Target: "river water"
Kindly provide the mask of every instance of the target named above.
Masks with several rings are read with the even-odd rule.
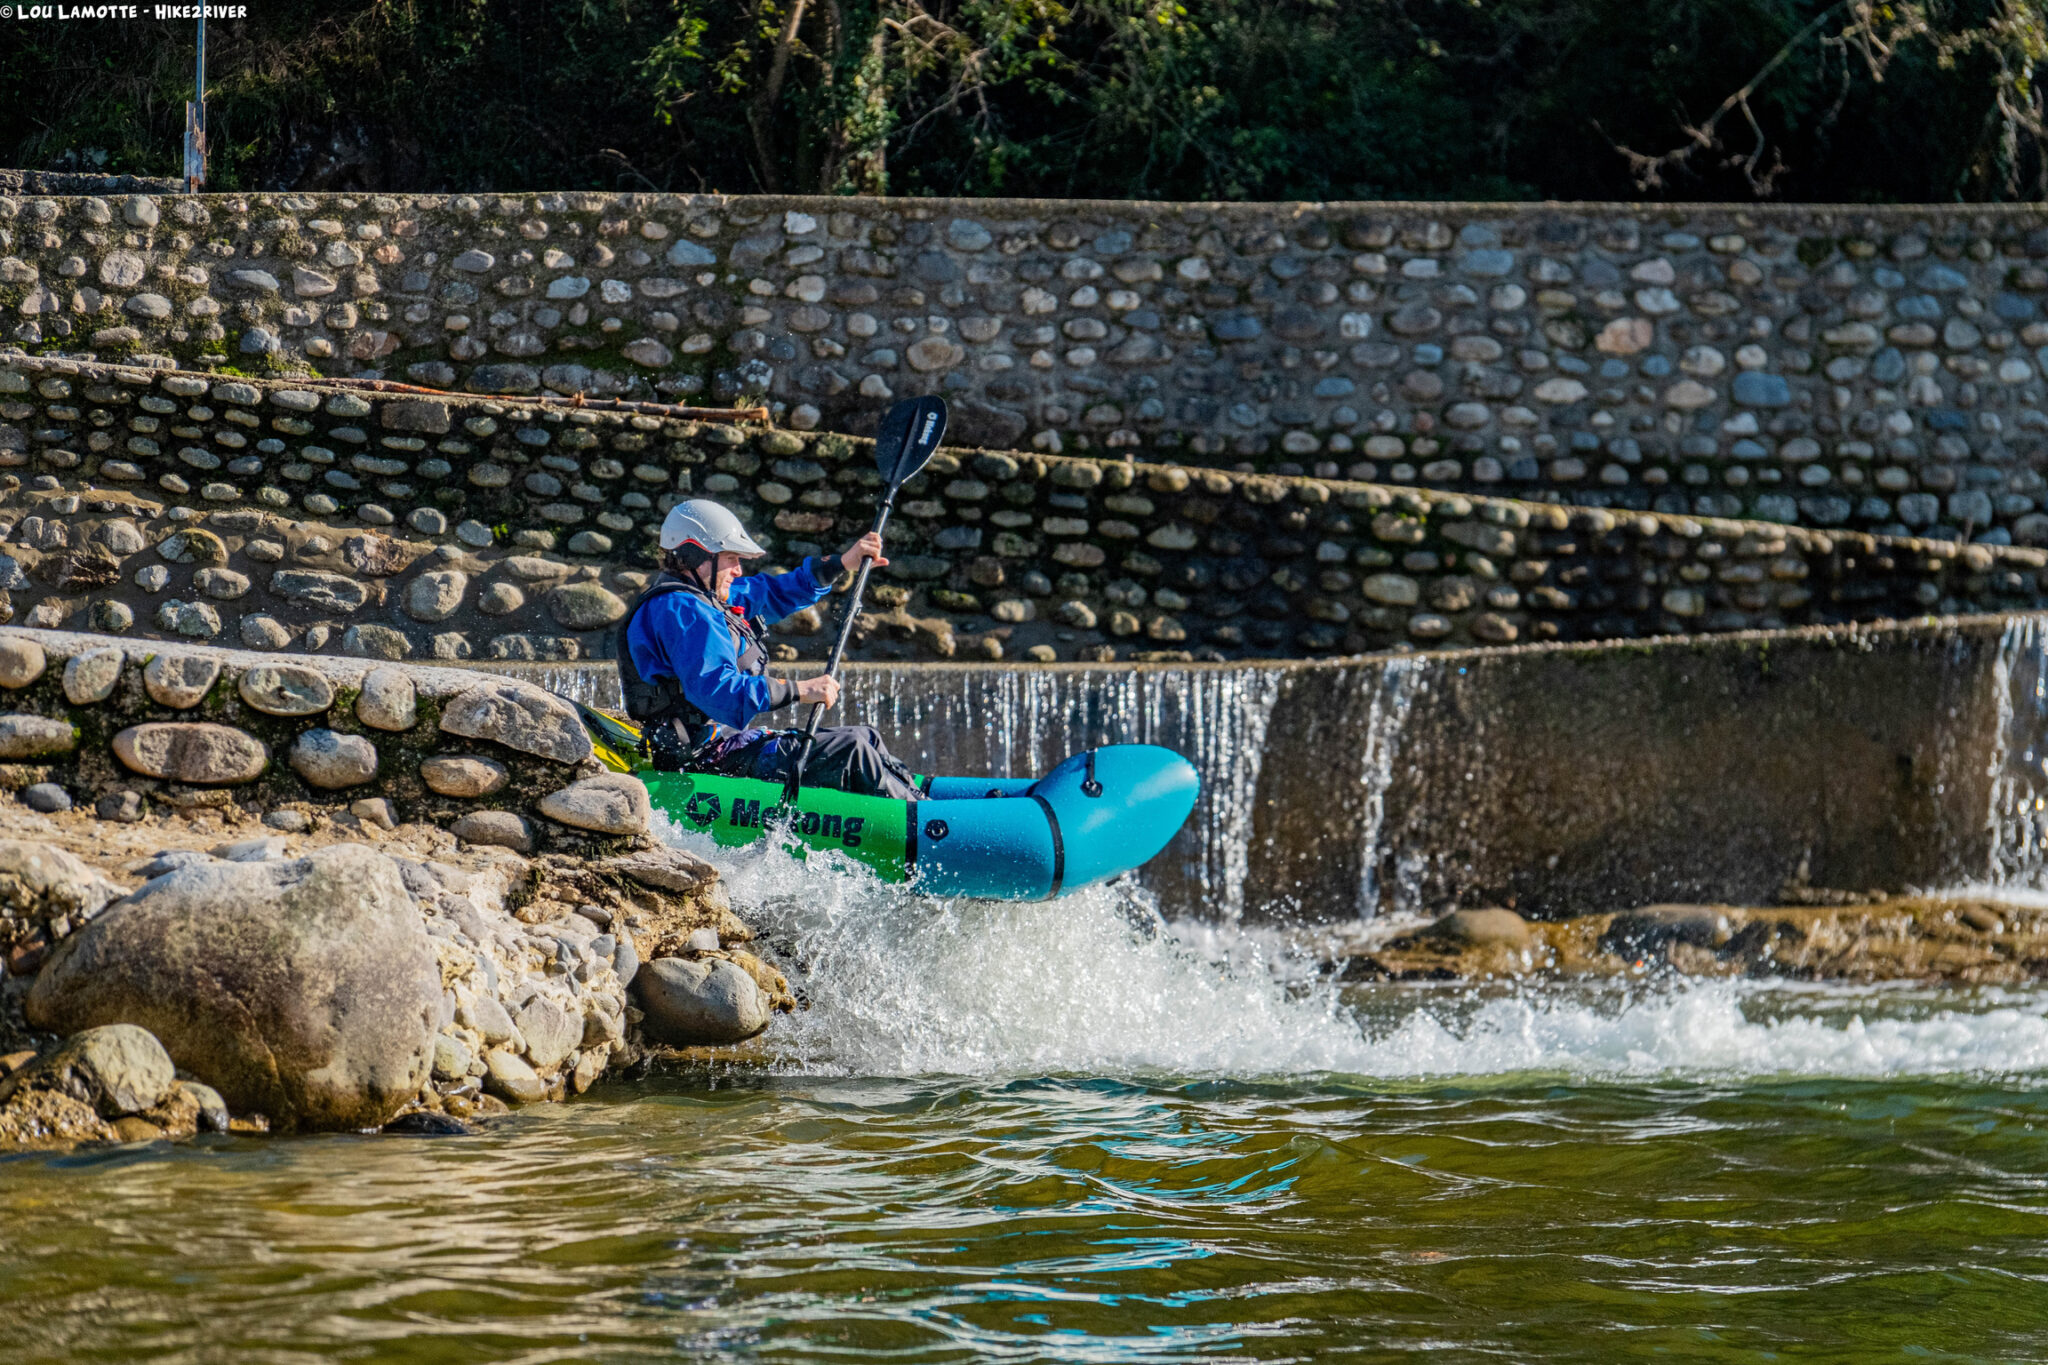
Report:
[[[7,1361],[1165,1361],[1437,1358],[1449,1360],[2048,1360],[2048,993],[1647,984],[1605,989],[1329,988],[1257,933],[1164,921],[1142,890],[1099,890],[1038,907],[924,901],[882,891],[857,873],[766,858],[737,869],[733,890],[801,970],[809,1005],[733,1062],[672,1065],[565,1105],[527,1109],[470,1138],[225,1139],[0,1162],[0,1304]]]

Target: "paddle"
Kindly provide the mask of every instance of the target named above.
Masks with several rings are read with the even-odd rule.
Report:
[[[947,404],[938,396],[928,396],[896,403],[885,416],[877,432],[873,452],[885,485],[871,529],[878,534],[884,531],[901,485],[921,470],[937,450],[945,432],[948,416]],[[835,678],[860,611],[873,560],[863,556],[838,636],[828,659],[826,674]],[[785,783],[785,804],[794,807],[803,773],[825,707],[813,702]]]

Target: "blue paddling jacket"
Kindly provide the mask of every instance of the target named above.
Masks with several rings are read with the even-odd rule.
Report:
[[[753,716],[778,709],[796,700],[796,684],[766,675],[765,627],[828,596],[832,579],[823,557],[813,557],[788,574],[737,577],[730,586],[727,605],[720,606],[699,583],[664,573],[639,597],[622,626],[618,653],[626,710],[644,729],[678,719],[694,748],[715,736],[719,727],[741,730]]]

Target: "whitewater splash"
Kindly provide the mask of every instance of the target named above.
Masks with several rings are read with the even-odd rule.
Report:
[[[1169,922],[1135,885],[1109,885],[1043,904],[922,898],[884,885],[845,860],[815,857],[804,864],[765,848],[736,860],[724,853],[732,899],[790,969],[808,1008],[778,1021],[765,1041],[776,1065],[803,1072],[868,1075],[1223,1077],[1250,1079],[1332,1075],[1394,1080],[1545,1075],[1585,1078],[1997,1075],[2048,1070],[2048,991],[1924,995],[1712,982],[1616,994],[1533,987],[1489,995],[1410,987],[1336,988],[1287,958],[1281,942],[1225,926]],[[671,831],[672,841],[694,847],[694,833]]]

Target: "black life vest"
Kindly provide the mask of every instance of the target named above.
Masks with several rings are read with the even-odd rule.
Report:
[[[673,593],[689,593],[712,605],[730,630],[738,653],[737,665],[741,672],[758,675],[767,671],[766,624],[715,602],[701,584],[663,572],[637,599],[617,629],[615,653],[621,679],[624,704],[629,716],[646,732],[679,720],[692,748],[702,745],[719,726],[688,700],[676,677],[643,678],[634,663],[629,646],[629,632],[638,613],[652,601]]]

